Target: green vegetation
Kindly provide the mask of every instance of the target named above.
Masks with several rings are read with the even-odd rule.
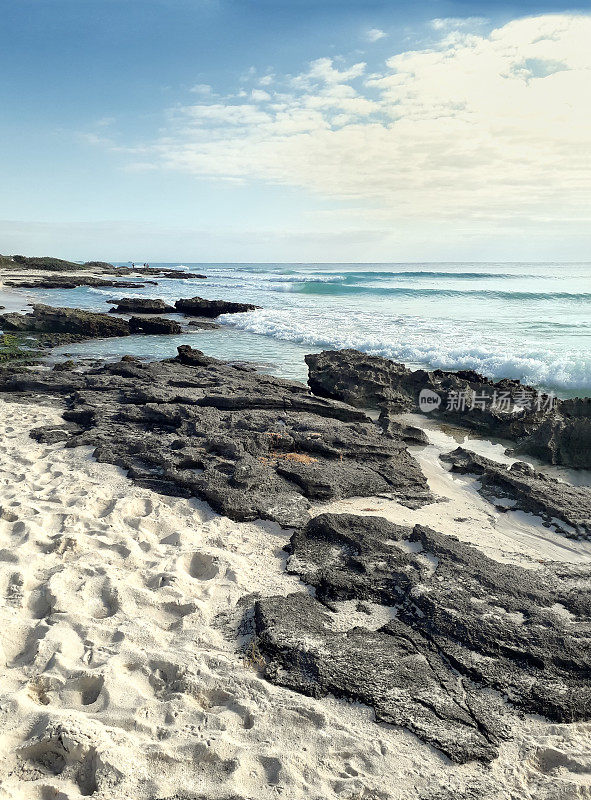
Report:
[[[0,268],[10,268],[14,269],[26,267],[43,270],[52,271],[68,271],[84,269],[83,265],[73,262],[51,257],[28,257],[20,255],[6,256],[0,255]]]
[[[35,349],[32,345],[37,345],[37,341],[32,342],[31,340],[25,341],[23,337],[18,335],[5,333],[0,335],[0,367],[9,364],[30,365],[38,363],[39,357],[41,354],[39,350]]]

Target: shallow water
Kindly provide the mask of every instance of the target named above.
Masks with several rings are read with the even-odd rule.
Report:
[[[28,295],[44,302],[100,310],[107,309],[106,300],[119,294],[160,297],[169,301],[195,295],[256,303],[262,309],[243,315],[227,315],[219,320],[229,331],[192,334],[163,342],[152,337],[131,337],[120,343],[91,341],[68,349],[78,354],[107,355],[115,351],[157,358],[173,352],[180,341],[190,343],[211,355],[266,363],[270,371],[290,377],[306,378],[303,354],[327,348],[351,347],[404,362],[410,366],[449,369],[474,369],[493,378],[512,377],[563,395],[591,394],[591,264],[449,263],[443,264],[166,264],[204,272],[209,280],[158,280],[158,285],[135,290],[88,289],[27,291]],[[231,330],[252,334],[235,338]]]
[[[304,355],[309,352],[310,348],[284,341],[279,345],[273,339],[230,328],[214,331],[197,331],[175,336],[165,336],[151,335],[93,340],[56,348],[52,352],[51,361],[61,361],[65,357],[77,358],[82,357],[118,360],[125,354],[133,353],[149,359],[159,360],[176,356],[178,345],[187,344],[210,355],[232,361],[246,361],[255,365],[259,371],[294,380],[307,382],[307,367],[304,361]]]

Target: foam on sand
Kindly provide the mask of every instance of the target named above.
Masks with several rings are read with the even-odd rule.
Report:
[[[0,402],[0,798],[24,800],[55,798],[218,798],[322,800],[329,798],[397,799],[465,796],[558,798],[585,792],[591,781],[589,725],[553,725],[529,717],[516,724],[514,740],[502,746],[500,756],[489,768],[475,763],[457,766],[404,730],[374,723],[369,709],[333,699],[315,700],[269,684],[257,672],[258,655],[245,623],[237,643],[236,628],[253,595],[273,595],[301,590],[301,583],[285,573],[283,547],[290,535],[273,523],[236,523],[216,515],[202,502],[160,496],[133,485],[118,468],[94,462],[88,449],[36,444],[27,434],[32,427],[60,422],[57,409]],[[353,611],[343,616],[343,626],[359,624],[361,616]]]

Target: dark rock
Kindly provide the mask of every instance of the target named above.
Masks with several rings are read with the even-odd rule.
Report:
[[[129,321],[130,333],[159,334],[170,334],[177,335],[182,332],[182,328],[180,324],[174,320],[161,317],[138,317],[132,316]]]
[[[154,314],[175,312],[175,308],[166,303],[162,299],[142,298],[121,298],[106,301],[109,305],[116,305],[116,309],[110,309],[119,313],[131,313]]]
[[[310,387],[314,393],[322,396],[337,398],[352,405],[370,408],[386,408],[392,412],[413,410],[412,396],[405,388],[405,379],[409,379],[412,374],[404,365],[381,358],[367,355],[355,350],[337,350],[306,355],[305,360],[308,366]],[[424,382],[419,382],[421,389]]]
[[[175,358],[176,361],[185,365],[199,367],[205,367],[219,363],[217,359],[205,355],[202,351],[195,349],[188,345],[182,345],[176,348],[178,354]]]
[[[62,333],[79,335],[85,338],[102,338],[118,336],[125,336],[129,334],[129,325],[126,320],[113,317],[107,314],[96,313],[73,308],[54,308],[46,305],[34,304],[32,313],[24,314],[12,313],[0,315],[0,327],[6,331],[28,331],[48,333]]]
[[[508,467],[459,447],[455,451],[439,456],[442,460],[451,464],[452,471],[461,473],[478,475],[480,485],[479,492],[501,510],[518,509],[541,516],[545,522],[570,538],[591,538],[591,489],[571,485],[536,471],[528,464],[517,462]],[[514,502],[509,506],[502,503],[503,499]]]
[[[552,464],[566,465],[576,469],[591,469],[591,397],[556,400],[554,411],[544,417],[540,424],[531,426],[524,436],[517,441],[515,452],[530,455]]]
[[[102,288],[142,288],[145,284],[136,282],[109,280],[88,276],[57,276],[49,278],[40,278],[28,280],[10,280],[4,282],[6,286],[18,288],[53,289],[57,288],[62,289],[71,289],[82,286],[86,286]]]
[[[334,618],[320,602],[302,592],[284,597],[270,597],[257,602],[255,616],[259,647],[270,660],[265,674],[274,682],[310,696],[321,697],[330,694],[374,707],[376,721],[405,727],[427,742],[444,751],[451,759],[461,762],[476,759],[491,761],[496,756],[502,730],[494,710],[495,702],[479,704],[476,690],[466,681],[455,681],[443,658],[430,650],[426,641],[405,624],[394,621],[387,630],[372,631],[358,626],[345,632],[338,631]]]
[[[379,428],[360,411],[338,402],[312,396],[304,385],[264,375],[214,359],[183,345],[175,359],[159,362],[122,361],[85,372],[54,372],[0,376],[0,391],[7,392],[66,395],[68,408],[63,417],[80,428],[68,438],[68,446],[94,445],[97,460],[116,464],[126,469],[133,480],[163,493],[204,498],[215,510],[237,520],[272,519],[287,527],[306,523],[310,501],[387,492],[409,507],[418,507],[433,500],[419,466],[399,440],[383,437]]]
[[[591,398],[561,400],[513,380],[492,381],[472,371],[412,370],[400,363],[354,350],[339,350],[305,356],[309,369],[309,384],[313,392],[322,396],[336,398],[357,406],[383,408],[396,412],[420,410],[419,395],[425,389],[439,396],[439,406],[431,408],[431,415],[477,431],[482,434],[516,441],[515,451],[537,457],[549,463],[579,468],[591,468]]]
[[[241,313],[254,310],[260,307],[250,304],[233,302],[221,300],[208,300],[197,296],[192,298],[180,299],[175,302],[175,306],[178,311],[188,315],[211,317],[216,317],[222,314],[231,313]]]
[[[66,361],[56,363],[53,367],[53,370],[58,371],[70,371],[76,368],[76,363],[72,360],[64,360]]]
[[[415,426],[404,424],[392,419],[389,409],[385,407],[380,412],[379,423],[385,435],[401,439],[408,444],[421,445],[426,445],[430,443],[427,435],[424,430]]]
[[[316,599],[304,594],[265,598],[256,604],[255,617],[259,648],[269,661],[265,671],[271,680],[310,695],[323,696],[329,693],[366,703],[375,709],[377,720],[404,726],[457,761],[494,759],[499,742],[508,736],[511,708],[502,698],[525,711],[542,714],[559,723],[591,719],[590,650],[589,646],[591,603],[587,568],[564,575],[558,570],[536,571],[495,562],[473,547],[419,525],[411,529],[391,524],[383,518],[322,514],[292,536],[288,569],[316,588]],[[338,602],[346,599],[391,608],[392,620],[373,631],[370,625],[347,626],[338,613]]]
[[[203,274],[195,273],[169,268],[164,268],[144,267],[136,265],[134,268],[128,268],[130,273],[138,273],[144,275],[178,280],[201,279],[205,279],[208,277]]]
[[[0,327],[5,331],[25,331],[32,328],[27,328],[27,325],[32,325],[32,322],[29,321],[26,316],[17,312],[10,312],[0,316]]]
[[[219,324],[202,320],[190,320],[187,324],[191,327],[204,330],[221,330],[223,326],[219,325]]]

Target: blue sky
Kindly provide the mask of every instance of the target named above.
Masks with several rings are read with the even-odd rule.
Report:
[[[192,261],[588,260],[591,207],[589,7],[557,3],[391,2],[240,0],[3,0],[0,58],[0,139],[1,165],[0,252],[48,253],[74,258]]]

